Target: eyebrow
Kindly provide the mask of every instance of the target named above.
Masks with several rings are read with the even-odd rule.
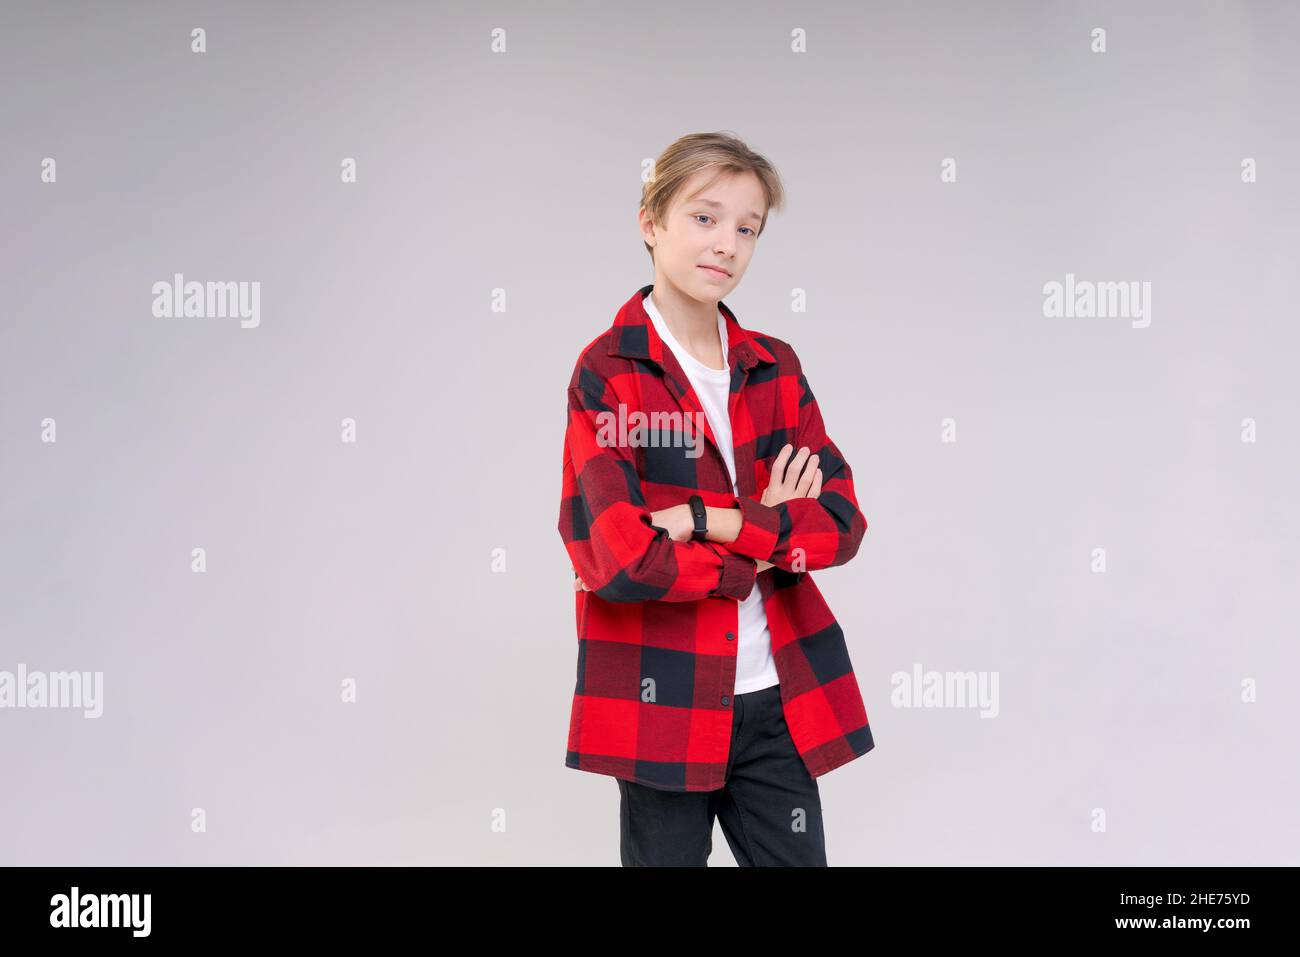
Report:
[[[696,202],[716,208],[724,208],[722,203],[713,200],[705,199],[697,199]],[[757,220],[761,220],[762,217],[756,212],[751,211],[749,214],[750,217]]]

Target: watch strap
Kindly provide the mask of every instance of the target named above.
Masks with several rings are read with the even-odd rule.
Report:
[[[707,533],[707,513],[701,496],[693,493],[688,500],[694,523],[693,539],[697,541],[705,540]]]

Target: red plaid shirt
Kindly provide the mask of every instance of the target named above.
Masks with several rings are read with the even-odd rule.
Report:
[[[780,339],[742,329],[725,303],[718,303],[728,327],[729,402],[738,496],[701,404],[671,349],[665,347],[641,303],[653,286],[644,286],[623,305],[611,326],[581,352],[570,381],[558,528],[575,570],[592,590],[575,592],[578,656],[565,766],[608,775],[667,791],[711,791],[724,786],[731,736],[739,608],[757,579],[767,617],[786,723],[807,771],[815,778],[873,749],[873,739],[842,631],[808,572],[845,563],[855,555],[868,525],[857,504],[850,466],[825,432],[822,417],[793,348]],[[673,541],[666,530],[651,524],[651,512],[684,503],[695,492],[709,505],[742,509],[743,527],[732,543]],[[821,495],[768,506],[759,503],[775,458],[785,443],[817,453],[823,479]],[[636,438],[637,411],[645,413],[648,430]],[[687,449],[684,426],[704,448]],[[756,576],[756,558],[777,566]],[[619,440],[619,419],[626,421],[627,440]]]

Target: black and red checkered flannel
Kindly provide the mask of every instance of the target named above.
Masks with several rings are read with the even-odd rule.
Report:
[[[845,563],[855,555],[868,525],[857,504],[850,467],[824,429],[823,418],[793,348],[778,338],[742,329],[725,303],[718,303],[728,325],[729,405],[739,495],[733,494],[730,475],[698,398],[671,349],[665,347],[641,303],[653,286],[642,287],[620,308],[612,325],[581,352],[570,381],[558,528],[574,568],[591,590],[575,592],[578,656],[565,765],[671,791],[710,791],[724,786],[730,746],[740,602],[758,582],[766,613],[786,721],[795,747],[814,778],[871,750],[875,744],[841,629],[808,572]],[[743,527],[732,543],[673,541],[666,530],[651,524],[651,512],[685,503],[696,492],[707,505],[742,509]],[[820,497],[792,499],[772,507],[759,503],[775,458],[786,443],[818,455],[823,477]],[[634,440],[611,442],[621,409],[630,434],[636,411],[645,412],[652,428]],[[705,449],[691,458],[684,426]],[[756,576],[756,558],[777,566]],[[708,441],[693,432],[699,422]]]

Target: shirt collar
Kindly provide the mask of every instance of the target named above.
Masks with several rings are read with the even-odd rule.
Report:
[[[612,355],[650,360],[663,368],[665,346],[644,308],[643,299],[654,288],[651,284],[642,287],[619,309],[612,327],[608,353]],[[726,321],[728,344],[728,366],[749,370],[760,362],[773,364],[777,361],[766,348],[748,331],[742,328],[725,302],[719,301],[719,308]]]

